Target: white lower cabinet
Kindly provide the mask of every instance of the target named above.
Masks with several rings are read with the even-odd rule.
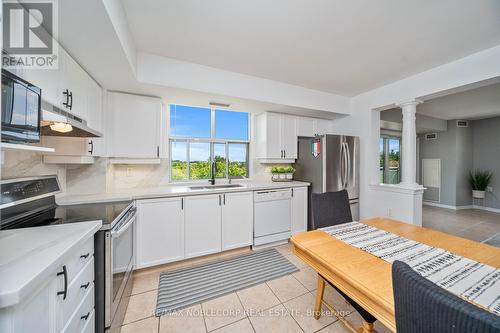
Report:
[[[190,196],[185,198],[186,207],[185,216],[185,256],[186,258],[204,255],[219,252],[221,251],[221,215],[222,195],[216,194],[210,195]]]
[[[308,191],[307,187],[292,188],[292,215],[291,213],[292,221],[292,227],[291,229],[292,235],[299,232],[307,231],[308,205],[307,206]]]
[[[146,267],[183,259],[184,255],[184,198],[179,197],[175,198],[151,199],[137,201],[138,214],[136,248],[136,268]]]
[[[152,199],[137,200],[138,216],[136,228],[136,268],[142,268],[220,252],[252,245],[253,241],[253,191],[233,192],[221,194],[204,194],[181,197]],[[292,233],[303,231],[307,230],[307,186],[293,189],[294,195],[292,199],[291,223]]]
[[[0,333],[28,333],[35,332],[40,333],[79,332],[83,331],[88,332],[94,332],[94,263],[93,259],[94,249],[94,238],[92,237],[65,253],[57,270],[41,283],[39,288],[16,305],[0,309]]]
[[[222,250],[228,250],[251,245],[253,242],[253,192],[239,192],[237,193],[229,193],[223,195],[222,214]]]

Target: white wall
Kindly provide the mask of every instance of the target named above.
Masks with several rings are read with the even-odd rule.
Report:
[[[414,197],[394,196],[393,192],[370,189],[369,185],[378,183],[378,156],[380,128],[379,112],[373,110],[383,108],[390,108],[399,102],[416,98],[420,98],[444,92],[451,92],[461,87],[500,76],[500,46],[492,48],[399,81],[357,96],[351,99],[351,110],[352,116],[335,121],[335,128],[340,132],[351,133],[360,136],[361,148],[361,217],[367,217],[381,215],[393,206],[398,206],[398,211],[394,210],[392,217],[405,221],[412,221],[415,217],[414,211],[415,207]]]

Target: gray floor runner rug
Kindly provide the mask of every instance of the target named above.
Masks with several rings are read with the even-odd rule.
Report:
[[[268,249],[252,253],[195,267],[160,273],[160,277],[156,311],[156,317],[178,310],[221,296],[286,275],[297,272],[298,268],[289,261],[275,249]]]

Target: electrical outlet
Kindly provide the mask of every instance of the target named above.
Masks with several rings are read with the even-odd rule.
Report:
[[[493,187],[489,186],[488,186],[486,190],[488,190],[486,191],[492,193],[493,191]]]
[[[393,209],[389,208],[387,210],[387,217],[392,217],[392,210]]]
[[[126,175],[127,177],[131,177],[132,176],[132,172],[133,168],[129,167],[127,168],[126,169]]]

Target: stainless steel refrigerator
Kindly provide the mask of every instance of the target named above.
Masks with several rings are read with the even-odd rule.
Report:
[[[348,191],[353,220],[359,220],[359,137],[336,135],[325,135],[312,138],[299,138],[298,143],[298,158],[295,165],[296,171],[294,179],[310,182],[308,206],[308,228],[310,231],[312,224],[312,215],[310,193],[316,193],[338,191],[344,189]]]

